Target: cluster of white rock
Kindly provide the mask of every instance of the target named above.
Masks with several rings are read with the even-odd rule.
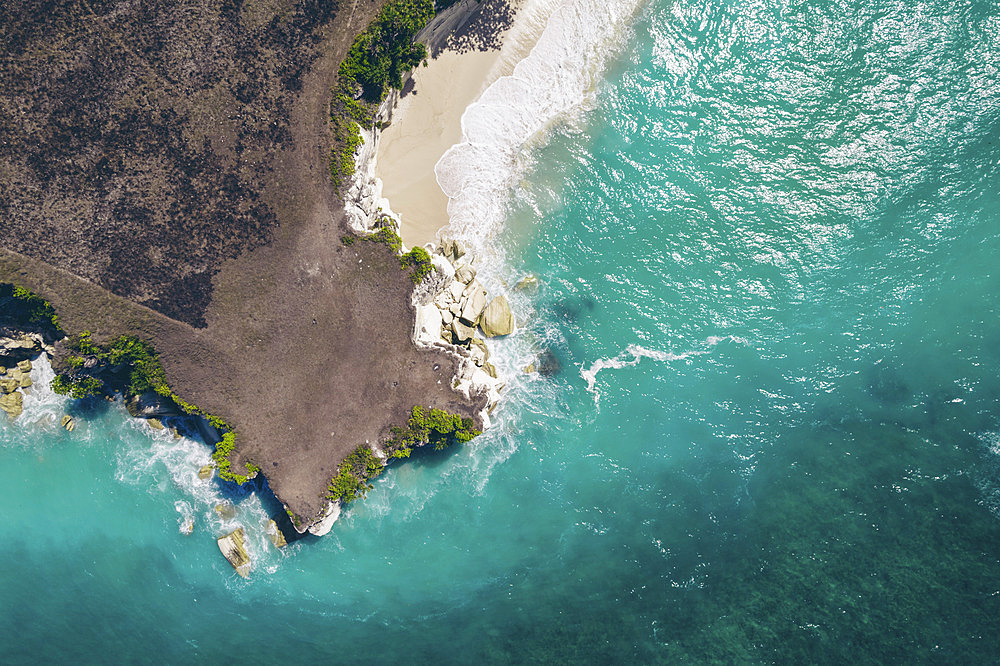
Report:
[[[484,339],[511,334],[515,328],[514,318],[505,295],[498,295],[490,300],[486,290],[476,278],[474,259],[461,241],[444,239],[439,246],[432,248],[432,260],[437,270],[414,293],[414,306],[417,311],[413,339],[418,346],[433,347],[447,350],[460,356],[462,360],[453,387],[468,398],[485,393],[488,397],[487,405],[481,416],[485,427],[490,427],[490,415],[497,404],[504,385],[490,360],[490,351]],[[481,331],[483,338],[477,336]]]

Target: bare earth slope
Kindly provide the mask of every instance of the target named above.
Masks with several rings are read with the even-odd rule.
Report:
[[[354,446],[386,436],[391,425],[404,423],[412,405],[423,404],[471,416],[477,408],[450,389],[455,359],[442,353],[417,350],[412,343],[411,283],[387,247],[365,241],[344,247],[342,205],[329,183],[326,162],[328,144],[327,105],[335,71],[355,34],[365,27],[383,3],[308,0],[294,2],[171,0],[156,3],[12,1],[0,6],[0,281],[24,284],[53,303],[67,331],[92,330],[99,341],[130,332],[151,340],[158,349],[170,384],[182,398],[230,422],[240,435],[235,463],[249,458],[261,466],[277,496],[299,515],[313,519],[323,507],[321,495],[340,461]]]

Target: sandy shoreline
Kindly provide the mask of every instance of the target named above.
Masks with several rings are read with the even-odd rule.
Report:
[[[432,31],[426,38],[433,56],[426,67],[416,69],[392,111],[392,121],[380,135],[377,151],[375,174],[382,182],[382,193],[400,219],[401,235],[406,247],[421,246],[434,240],[438,231],[448,224],[447,197],[437,183],[433,167],[448,149],[462,140],[461,118],[468,106],[477,100],[492,82],[510,71],[506,42],[514,16],[523,3],[519,0],[485,0],[479,5],[467,0],[450,11],[469,13],[467,23],[451,34],[443,36]],[[524,46],[517,50],[524,56]]]
[[[500,55],[499,51],[477,51],[466,53],[445,51],[424,67],[417,68],[408,87],[409,93],[401,98],[393,112],[393,122],[381,133],[377,154],[376,176],[383,181],[383,194],[391,203],[393,211],[400,216],[402,238],[408,247],[423,245],[434,240],[437,231],[448,223],[447,208],[448,199],[439,187],[434,174],[434,166],[444,153],[462,138],[461,117],[467,107],[477,99],[487,84],[489,75]]]

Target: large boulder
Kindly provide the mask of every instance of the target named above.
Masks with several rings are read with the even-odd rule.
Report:
[[[0,410],[6,412],[11,420],[15,419],[23,413],[23,395],[19,392],[13,392],[0,395]]]
[[[32,371],[32,366],[31,361],[26,359],[18,362],[17,364],[17,368],[25,373]]]
[[[203,466],[199,469],[198,474],[199,479],[204,480],[211,479],[214,469],[214,465],[208,464]]]
[[[16,391],[20,383],[18,379],[8,378],[0,379],[0,391],[5,394],[11,394]]]
[[[415,328],[417,337],[428,337],[433,340],[440,330],[442,325],[442,315],[440,310],[436,306],[432,305],[418,306],[416,309]]]
[[[468,341],[475,335],[475,330],[473,327],[465,325],[460,319],[454,319],[451,324],[454,340],[458,344],[460,344]]]
[[[216,540],[221,552],[234,568],[240,576],[247,578],[250,570],[251,561],[244,544],[245,533],[242,527]]]
[[[467,264],[464,264],[456,270],[455,277],[456,280],[464,284],[470,283],[476,276],[476,271]]]
[[[482,314],[480,326],[485,336],[492,337],[507,335],[514,331],[515,326],[512,312],[505,296],[501,295],[492,300],[486,307]]]
[[[460,316],[467,325],[475,327],[479,323],[480,317],[486,306],[486,292],[478,282],[474,280],[465,291],[466,299],[463,304]]]

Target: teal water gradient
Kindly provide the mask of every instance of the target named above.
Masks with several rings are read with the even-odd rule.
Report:
[[[553,129],[517,192],[501,239],[508,281],[533,271],[544,283],[538,295],[513,298],[526,327],[494,352],[510,371],[526,364],[539,349],[550,348],[562,367],[554,376],[518,378],[495,429],[461,450],[396,466],[324,536],[275,552],[260,532],[268,510],[257,494],[235,497],[258,560],[249,582],[238,578],[218,553],[213,537],[230,527],[211,510],[229,491],[195,479],[207,448],[127,420],[121,406],[75,405],[81,426],[72,435],[33,420],[67,409],[53,399],[15,424],[0,424],[0,557],[0,631],[6,661],[55,661],[308,658],[386,662],[467,661],[986,662],[1000,651],[995,625],[1000,609],[1000,374],[996,256],[1000,253],[1000,85],[1000,7],[991,2],[697,2],[650,0],[591,108]],[[196,520],[191,536],[178,530],[185,515]]]

